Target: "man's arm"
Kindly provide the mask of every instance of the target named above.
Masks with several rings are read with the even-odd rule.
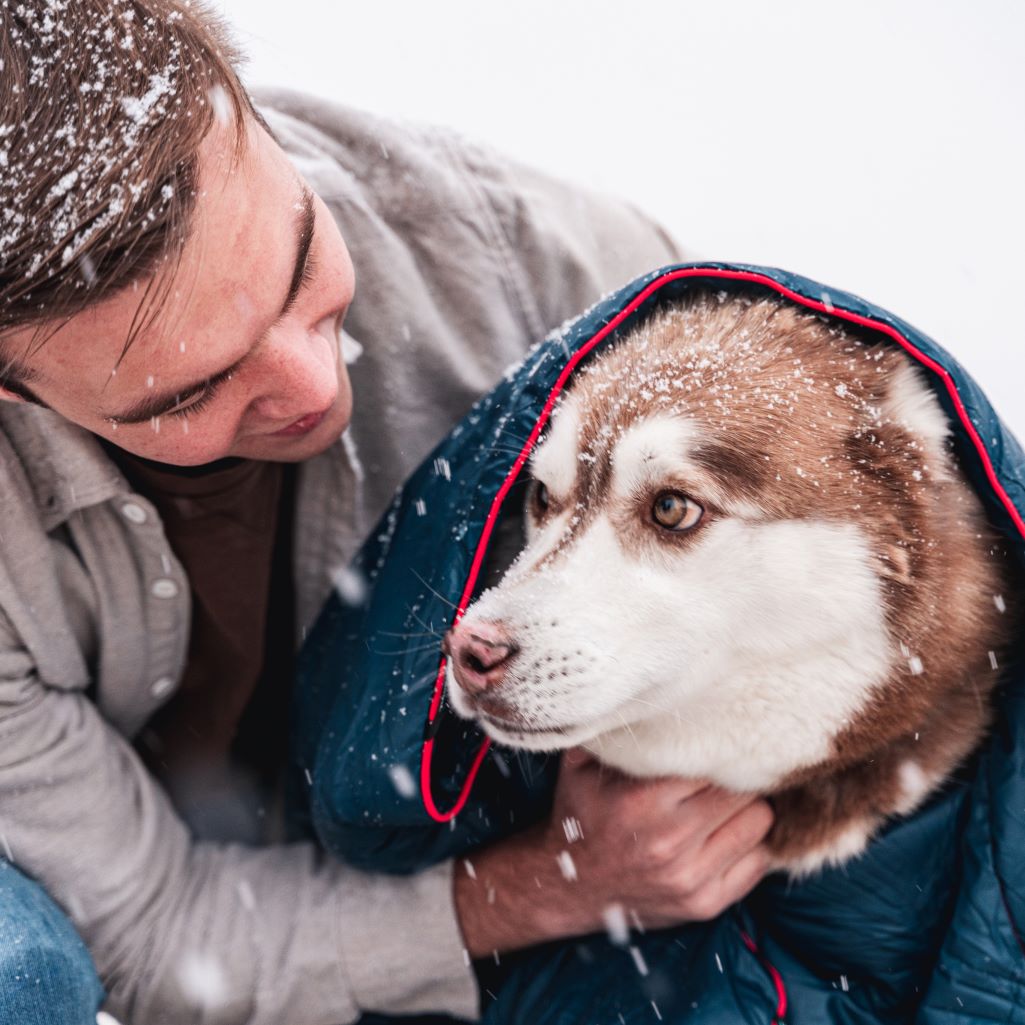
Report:
[[[476,1012],[477,995],[453,911],[451,869],[447,864],[408,879],[370,876],[345,867],[308,844],[258,849],[193,842],[162,792],[125,741],[111,729],[82,691],[44,684],[13,629],[0,612],[0,830],[19,867],[37,879],[72,918],[88,946],[110,997],[107,1008],[126,1023],[203,1021],[215,1025],[343,1025],[368,1008],[398,1014],[440,1009],[471,1018]]]

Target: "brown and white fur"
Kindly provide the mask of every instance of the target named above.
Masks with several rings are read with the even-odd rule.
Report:
[[[538,751],[582,745],[604,762],[634,776],[683,775],[771,797],[778,818],[768,841],[779,865],[798,875],[857,855],[886,819],[912,811],[978,744],[989,722],[988,696],[1012,625],[1004,602],[1006,563],[975,494],[959,474],[947,445],[948,422],[917,368],[895,347],[871,344],[787,303],[704,293],[652,319],[578,372],[531,461],[535,483],[527,506],[527,546],[497,586],[485,592],[448,635],[448,689],[453,706],[503,744]],[[686,509],[682,530],[664,526],[667,506]]]

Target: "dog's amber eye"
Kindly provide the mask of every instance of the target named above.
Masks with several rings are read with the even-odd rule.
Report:
[[[549,505],[549,493],[546,485],[536,480],[534,488],[534,504],[536,515],[541,518],[548,509]]]
[[[671,531],[684,531],[696,526],[703,516],[703,508],[684,495],[676,492],[663,492],[656,497],[652,509],[652,517],[659,526]]]

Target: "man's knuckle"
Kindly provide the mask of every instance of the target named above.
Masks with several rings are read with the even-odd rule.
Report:
[[[675,890],[685,899],[690,900],[700,893],[705,882],[694,866],[689,864],[678,868],[674,874]]]
[[[710,888],[706,888],[694,894],[689,902],[691,919],[698,921],[707,921],[717,916],[723,909],[722,901],[719,895]]]
[[[775,815],[773,810],[770,805],[765,802],[759,802],[753,806],[754,827],[760,839],[765,837],[769,832],[774,824],[775,820]]]
[[[676,856],[676,846],[668,837],[655,837],[647,845],[648,859],[653,866],[659,868],[672,864]]]

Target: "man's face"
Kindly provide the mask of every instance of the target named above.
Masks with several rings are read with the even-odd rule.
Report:
[[[259,125],[249,122],[244,158],[233,161],[234,128],[215,125],[200,149],[199,195],[194,212],[192,229],[166,303],[153,324],[140,333],[122,359],[122,349],[149,282],[143,281],[74,317],[30,357],[22,359],[33,376],[29,386],[37,397],[64,417],[138,455],[177,465],[196,465],[231,456],[289,462],[303,460],[325,449],[345,429],[351,414],[351,391],[337,336],[354,290],[354,270],[344,242],[327,208],[309,190],[280,148]],[[7,350],[20,357],[31,340],[27,329],[6,339]]]

